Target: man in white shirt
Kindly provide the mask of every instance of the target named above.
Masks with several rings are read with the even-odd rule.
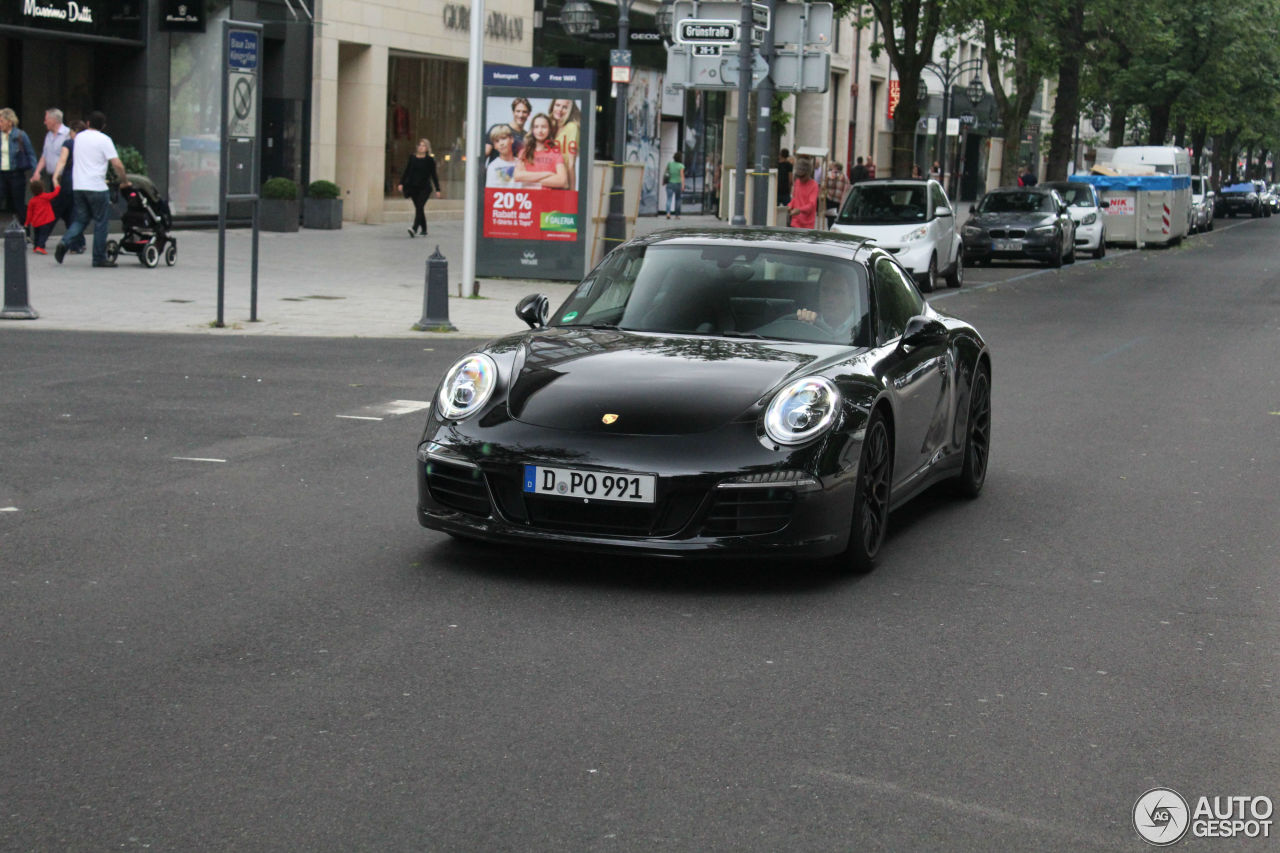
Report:
[[[88,118],[88,128],[76,135],[72,175],[73,181],[74,211],[72,224],[55,248],[55,260],[62,263],[70,245],[81,236],[90,222],[94,224],[93,267],[115,267],[116,263],[106,257],[106,245],[109,231],[110,195],[106,179],[108,165],[116,170],[122,188],[131,185],[113,142],[104,132],[106,117],[101,111],[94,111]],[[61,175],[55,173],[54,184],[59,187]]]
[[[70,129],[63,122],[63,112],[57,108],[50,108],[45,112],[44,123],[47,131],[44,141],[41,155],[32,177],[36,179],[40,178],[42,173],[47,174],[51,180],[60,158],[63,145],[69,137]]]

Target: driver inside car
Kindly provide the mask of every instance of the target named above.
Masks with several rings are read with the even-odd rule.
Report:
[[[820,277],[817,309],[801,308],[797,310],[796,317],[799,321],[810,324],[828,334],[835,340],[847,341],[851,339],[862,315],[854,295],[854,283],[839,269],[827,269]]]

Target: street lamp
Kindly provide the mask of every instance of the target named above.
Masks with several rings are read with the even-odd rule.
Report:
[[[624,242],[626,233],[624,171],[627,117],[626,108],[629,85],[625,82],[616,82],[614,86],[615,98],[615,123],[614,146],[609,210],[605,222],[606,249],[611,249]],[[580,36],[596,29],[598,22],[590,3],[585,0],[568,0],[561,9],[560,20],[562,26],[569,35]],[[626,51],[629,43],[629,16],[633,0],[617,0],[618,14],[618,51]]]
[[[597,24],[596,18],[591,6],[586,0],[569,0],[562,7],[559,18],[561,25],[565,31],[571,35],[578,36],[584,35],[594,30]]]
[[[655,24],[658,31],[662,38],[667,42],[671,42],[673,38],[674,24],[674,0],[663,0],[658,10],[655,14]]]
[[[986,95],[978,76],[983,66],[983,60],[979,58],[970,59],[953,66],[949,57],[945,57],[942,64],[932,62],[924,64],[923,69],[929,71],[943,84],[943,109],[940,147],[942,152],[942,165],[944,182],[949,172],[953,175],[951,193],[954,194],[954,173],[949,171],[947,126],[950,116],[950,100],[951,88],[964,73],[973,72],[975,76],[966,87],[966,94],[975,105]]]

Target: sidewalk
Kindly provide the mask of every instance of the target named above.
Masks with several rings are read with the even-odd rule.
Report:
[[[29,306],[39,314],[38,320],[0,320],[0,332],[24,329],[338,337],[494,337],[528,328],[514,315],[514,306],[527,294],[541,292],[549,296],[553,308],[567,297],[575,283],[497,279],[480,279],[480,299],[458,296],[462,272],[463,221],[431,221],[428,237],[408,238],[405,222],[375,226],[347,223],[338,231],[304,229],[292,234],[260,232],[257,322],[250,322],[250,230],[227,230],[224,327],[216,329],[218,234],[216,230],[179,230],[174,232],[178,245],[177,265],[146,269],[134,255],[120,254],[117,268],[91,268],[90,252],[68,256],[60,266],[53,257],[58,235],[50,238],[47,257],[27,252]],[[427,257],[438,247],[449,263],[449,319],[459,331],[451,333],[416,332],[411,328],[422,316]],[[710,216],[687,216],[678,222],[660,217],[640,217],[636,233],[645,234],[671,226],[724,227],[724,223]]]

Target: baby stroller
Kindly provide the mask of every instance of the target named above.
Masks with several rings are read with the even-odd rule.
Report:
[[[150,269],[156,267],[162,255],[168,266],[176,264],[177,240],[169,235],[172,219],[168,203],[160,196],[153,183],[145,176],[127,175],[130,185],[121,189],[120,193],[127,202],[127,208],[122,217],[124,233],[119,241],[109,240],[107,244],[107,256],[113,262],[122,251],[134,252],[142,264]]]

